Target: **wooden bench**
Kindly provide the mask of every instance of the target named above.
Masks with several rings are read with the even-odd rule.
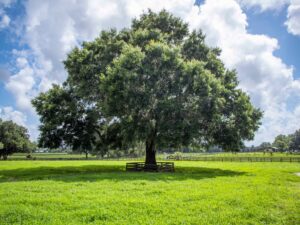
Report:
[[[131,163],[126,163],[126,171],[133,172],[147,171],[148,172],[173,172],[175,171],[173,162],[158,162],[155,164],[146,164],[143,162],[129,162]]]

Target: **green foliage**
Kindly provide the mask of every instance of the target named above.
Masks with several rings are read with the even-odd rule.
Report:
[[[300,148],[300,130],[296,130],[293,134],[287,135],[283,135],[281,134],[275,137],[275,139],[272,145],[277,148],[281,150],[281,151],[294,150],[299,150]]]
[[[300,166],[296,163],[256,163],[186,162],[176,161],[176,173],[128,173],[124,171],[125,163],[117,161],[45,161],[25,162],[9,161],[1,162],[0,179],[0,218],[1,224],[33,224],[37,225],[56,224],[114,224],[112,225],[127,224],[133,225],[140,224],[166,225],[171,224],[203,224],[207,225],[226,224],[239,225],[243,224],[294,225],[299,224],[300,206],[300,178],[294,174],[300,171]]]
[[[259,150],[265,150],[272,147],[272,144],[268,142],[265,142],[261,143],[258,147]]]
[[[15,152],[30,152],[34,147],[30,141],[27,129],[25,127],[18,125],[12,121],[2,121],[0,118],[0,160],[2,156],[4,158],[2,159],[7,159],[7,156],[12,154]]]
[[[300,130],[297,130],[294,134],[290,135],[290,148],[293,150],[300,150]]]
[[[118,138],[116,130],[118,129],[118,124],[114,123],[107,127],[107,121],[103,118],[101,113],[96,106],[87,105],[87,102],[82,101],[76,96],[74,92],[65,86],[61,87],[57,85],[53,85],[52,89],[45,93],[40,94],[37,98],[35,98],[32,102],[41,118],[39,146],[53,149],[66,146],[71,146],[74,151],[90,152],[95,149],[101,152],[101,155],[104,155],[110,146],[116,148],[121,145],[122,139]]]
[[[285,151],[289,149],[291,142],[291,136],[287,135],[280,135],[276,136],[274,141],[272,145],[277,148],[281,150],[281,151]]]
[[[40,142],[45,146],[56,147],[63,144],[90,149],[102,146],[100,151],[105,154],[112,145],[124,148],[132,146],[141,141],[145,143],[146,149],[146,162],[155,164],[155,154],[156,148],[188,146],[193,143],[197,143],[201,146],[218,145],[227,151],[238,151],[243,145],[243,141],[253,139],[254,133],[258,128],[262,114],[259,109],[253,107],[248,96],[238,88],[237,75],[235,71],[227,70],[219,58],[220,48],[209,48],[205,43],[205,35],[200,31],[188,32],[188,25],[180,19],[165,11],[157,13],[150,11],[133,20],[131,28],[119,31],[113,30],[101,32],[100,36],[93,41],[83,43],[82,47],[71,51],[64,63],[69,76],[63,87],[54,86],[49,92],[42,94],[33,101],[42,122]],[[108,132],[112,126],[116,127]]]

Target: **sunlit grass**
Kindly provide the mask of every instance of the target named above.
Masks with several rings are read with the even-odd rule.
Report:
[[[300,224],[300,178],[294,174],[300,171],[300,163],[256,163],[202,162],[175,162],[176,173],[130,173],[124,171],[125,162],[105,161],[13,161],[5,162],[0,161],[0,224],[161,224],[274,224]]]

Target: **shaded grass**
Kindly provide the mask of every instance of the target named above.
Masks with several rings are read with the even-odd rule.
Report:
[[[103,161],[61,161],[57,162],[31,161],[11,162],[0,162],[0,224],[300,224],[300,178],[294,174],[300,171],[300,165],[296,163],[236,163],[202,162],[175,162],[176,173],[128,173],[124,171],[125,162]]]
[[[0,171],[0,183],[11,181],[15,182],[20,181],[47,180],[51,180],[67,182],[73,182],[84,181],[95,182],[107,179],[117,180],[120,181],[141,179],[153,181],[170,180],[202,179],[223,176],[235,176],[244,174],[244,172],[240,172],[228,170],[224,170],[215,168],[183,167],[179,167],[175,173],[146,173],[140,172],[140,173],[124,171],[124,165],[84,165],[82,166],[74,167],[70,166],[54,167],[45,166],[29,168],[18,168],[10,170],[4,170]]]

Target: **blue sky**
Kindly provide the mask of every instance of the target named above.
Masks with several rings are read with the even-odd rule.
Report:
[[[291,34],[287,32],[286,26],[284,24],[286,20],[286,15],[287,5],[283,9],[277,12],[271,11],[267,11],[259,13],[260,12],[256,9],[245,10],[248,17],[248,21],[249,25],[248,30],[250,33],[257,34],[264,34],[277,39],[279,43],[280,48],[273,53],[280,58],[288,65],[294,66],[295,70],[295,75],[298,79],[300,76],[300,59],[299,61],[300,55],[300,42],[299,37]]]
[[[131,19],[139,15],[148,8],[157,11],[165,8],[189,23],[191,29],[201,29],[206,33],[208,45],[221,47],[223,51],[221,57],[227,67],[237,69],[239,75],[240,87],[249,94],[254,105],[261,108],[265,113],[262,125],[256,135],[255,140],[247,144],[258,144],[264,141],[272,141],[275,136],[281,133],[290,133],[300,128],[299,118],[300,114],[300,26],[300,0],[208,0],[204,1],[182,0],[139,0],[135,1],[115,0],[108,1],[100,0],[79,1],[31,0],[0,0],[0,116],[4,119],[11,119],[20,124],[27,126],[33,140],[38,137],[38,118],[30,103],[31,99],[39,93],[48,90],[52,83],[62,83],[67,76],[61,62],[69,51],[83,40],[92,40],[99,34],[100,30],[115,27],[119,29],[130,25]]]

